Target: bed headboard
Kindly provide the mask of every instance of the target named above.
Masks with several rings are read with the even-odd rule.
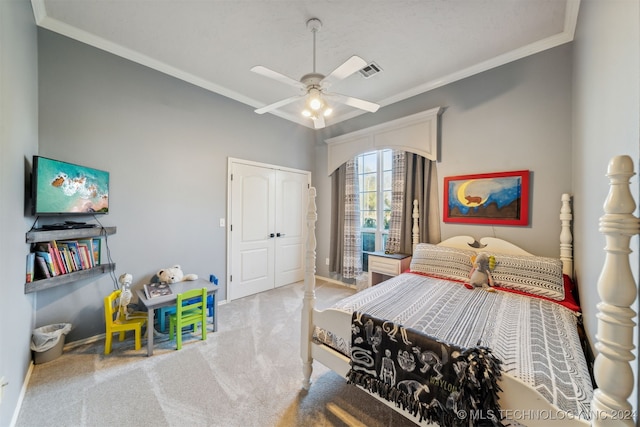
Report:
[[[474,238],[470,236],[456,236],[442,241],[439,245],[461,249],[518,255],[526,255],[530,256],[534,255],[514,244],[498,238],[488,237],[482,237],[479,242]],[[560,220],[561,224],[560,243],[560,257],[563,267],[563,273],[573,278],[573,251],[571,225],[572,218],[571,199],[570,194],[564,193],[561,198]],[[419,242],[419,219],[418,201],[414,199],[412,216],[413,220],[412,237],[413,252]]]

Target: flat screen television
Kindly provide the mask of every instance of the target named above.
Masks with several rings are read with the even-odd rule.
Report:
[[[33,160],[32,187],[33,215],[82,215],[105,214],[109,213],[109,172],[104,171],[80,165],[34,155]]]

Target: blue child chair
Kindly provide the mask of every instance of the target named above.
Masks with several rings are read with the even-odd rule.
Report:
[[[159,308],[156,312],[158,319],[158,327],[160,331],[164,333],[166,330],[166,319],[167,315],[174,314],[176,313],[176,306],[168,306]],[[207,300],[208,317],[213,317],[215,308],[215,295],[208,295]],[[218,284],[218,278],[214,275],[210,275],[209,279],[211,283]]]

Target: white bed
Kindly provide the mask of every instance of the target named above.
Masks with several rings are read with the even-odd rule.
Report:
[[[629,265],[629,238],[638,232],[638,220],[632,214],[636,207],[629,190],[629,179],[633,174],[633,165],[630,158],[620,155],[610,162],[608,175],[612,185],[605,206],[605,214],[601,219],[601,230],[607,237],[606,257],[598,288],[603,301],[599,305],[599,321],[596,348],[599,354],[594,367],[595,379],[600,388],[594,391],[591,387],[586,364],[575,329],[576,316],[556,302],[505,292],[479,294],[480,289],[468,290],[459,283],[446,283],[453,290],[444,292],[440,283],[431,286],[443,302],[442,293],[479,296],[490,301],[489,307],[500,306],[503,311],[509,311],[508,307],[519,307],[510,311],[555,313],[547,317],[562,318],[561,332],[545,335],[543,326],[539,335],[550,341],[539,346],[539,338],[518,337],[505,345],[493,326],[503,330],[510,321],[491,323],[490,331],[472,331],[460,345],[469,345],[470,341],[479,338],[496,347],[494,352],[507,359],[500,382],[501,392],[499,401],[505,423],[539,426],[633,425],[631,407],[627,401],[634,385],[630,364],[633,359],[632,345],[634,311],[630,309],[637,291]],[[314,310],[315,264],[315,188],[310,191],[308,226],[307,268],[303,303],[301,356],[303,361],[304,387],[309,389],[313,361],[317,360],[344,377],[350,369],[348,344],[342,347],[336,343],[349,343],[351,336],[351,311],[376,306],[375,299],[384,300],[383,291],[404,286],[425,287],[415,274],[406,273],[353,296],[324,311]],[[477,249],[469,245],[475,240],[467,235],[442,241],[435,249],[421,245],[418,250],[447,250],[467,252],[479,250],[507,258],[511,256],[538,259],[522,249],[500,239],[488,238],[481,239]],[[563,194],[560,215],[562,227],[560,238],[561,273],[571,276],[573,270],[570,197]],[[533,362],[523,355],[507,355],[501,347],[518,347],[527,339],[542,348],[558,348],[562,358],[555,354],[548,355],[547,361],[537,360]],[[450,328],[432,328],[427,321],[413,319],[424,332],[443,334],[442,339],[461,336]],[[321,338],[328,336],[333,340],[332,347],[314,338],[314,333]],[[399,323],[413,317],[405,314],[397,314]],[[393,315],[384,307],[380,314],[386,318]],[[513,359],[525,360],[521,365],[513,364]],[[551,299],[562,300],[562,295],[552,295]],[[379,398],[384,403],[396,409],[394,404]],[[419,262],[412,262],[412,268],[420,267]],[[417,418],[407,413],[407,417],[417,422]],[[490,318],[485,315],[479,317],[485,322]],[[528,323],[521,330],[529,331]],[[538,313],[531,318],[542,318]],[[418,311],[426,311],[422,305]],[[542,376],[536,369],[544,371]],[[436,298],[432,295],[423,299]]]

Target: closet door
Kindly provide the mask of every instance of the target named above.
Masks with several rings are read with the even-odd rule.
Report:
[[[309,178],[308,174],[285,171],[276,171],[276,203],[275,278],[275,286],[277,287],[296,282],[304,279],[304,258],[306,229],[305,227],[306,211],[308,200],[308,194]]]
[[[273,170],[251,165],[234,163],[232,168],[231,195],[231,277],[229,289],[230,299],[235,299],[274,288],[275,222],[275,175]]]
[[[310,180],[310,172],[278,169],[267,165],[232,162],[230,164],[230,210],[229,265],[230,271],[228,293],[232,300],[299,281],[304,279],[304,263],[306,232],[305,222]]]

